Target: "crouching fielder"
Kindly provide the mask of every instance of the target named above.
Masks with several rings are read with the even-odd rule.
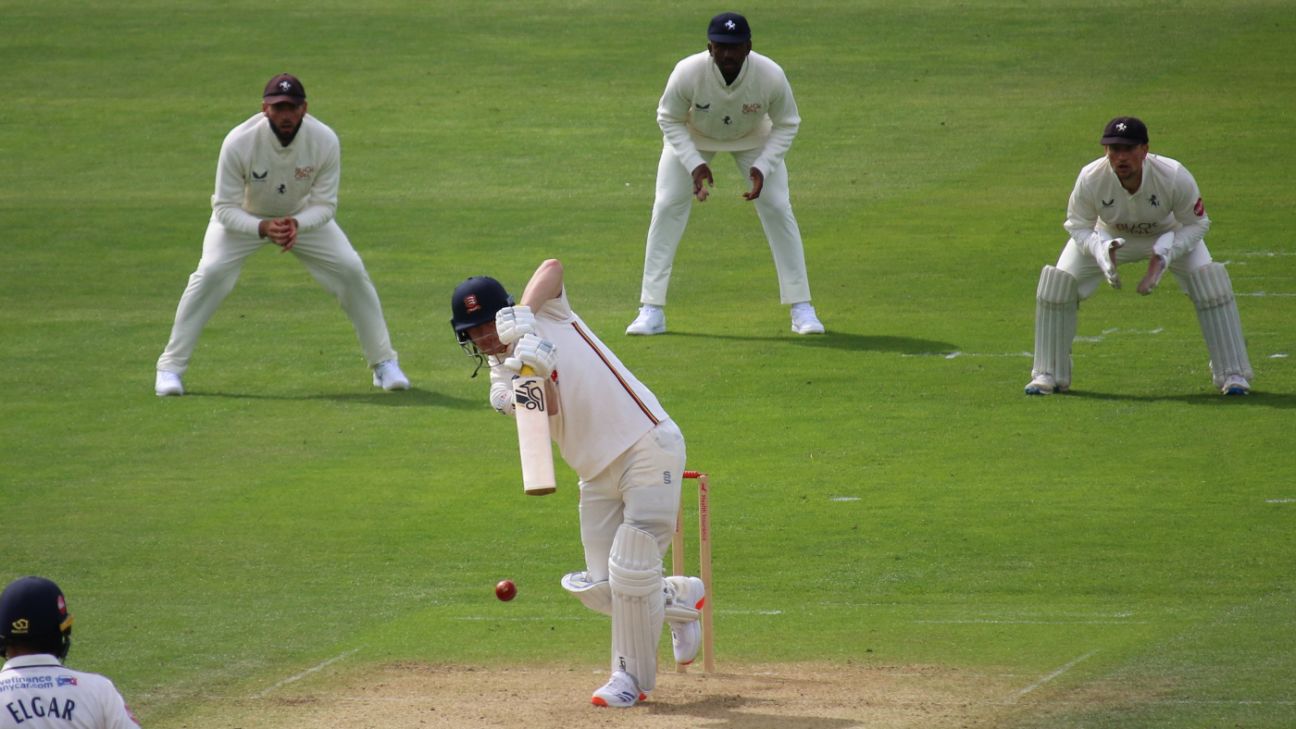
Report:
[[[566,575],[561,584],[587,607],[611,617],[611,677],[592,697],[594,705],[626,708],[642,701],[655,686],[657,649],[664,623],[670,623],[676,662],[691,663],[700,645],[699,609],[706,599],[703,582],[697,577],[663,577],[662,558],[670,543],[680,502],[680,482],[685,464],[685,443],[680,431],[653,394],[619,360],[572,310],[564,285],[562,264],[553,258],[542,263],[528,283],[517,306],[499,281],[482,275],[462,281],[453,294],[451,322],[462,348],[480,364],[490,364],[490,403],[501,413],[513,415],[512,377],[526,364],[546,379],[550,407],[550,432],[564,459],[580,475],[579,521],[586,569]]]
[[[1214,386],[1227,395],[1247,395],[1253,378],[1231,282],[1224,265],[1213,262],[1203,238],[1210,225],[1197,184],[1186,168],[1174,159],[1149,154],[1146,124],[1134,117],[1118,117],[1107,123],[1101,140],[1106,155],[1082,168],[1069,201],[1065,227],[1071,236],[1056,265],[1043,267],[1037,290],[1033,377],[1024,390],[1030,396],[1066,391],[1071,385],[1071,345],[1076,333],[1078,303],[1092,295],[1102,280],[1118,290],[1122,284],[1117,267],[1132,261],[1148,260],[1148,269],[1136,287],[1139,294],[1150,295],[1168,268],[1195,306],[1209,355]]]

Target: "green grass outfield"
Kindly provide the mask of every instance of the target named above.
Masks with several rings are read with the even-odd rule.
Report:
[[[690,466],[713,474],[718,652],[723,662],[812,661],[988,667],[1020,674],[1022,688],[1065,667],[1021,705],[1012,727],[1289,727],[1296,712],[1296,459],[1293,454],[1296,247],[1293,243],[1293,22],[1290,2],[747,2],[757,47],[787,69],[804,121],[788,161],[824,338],[792,336],[762,234],[732,165],[722,159],[713,198],[696,210],[676,262],[667,336],[629,340],[620,333],[634,313],[660,139],[653,109],[674,61],[702,47],[706,18],[728,7],[678,3],[322,2],[276,9],[261,3],[4,1],[0,68],[0,578],[45,573],[65,587],[78,621],[71,665],[113,676],[148,727],[182,727],[213,696],[245,696],[344,653],[353,667],[399,659],[477,665],[542,662],[600,665],[608,629],[558,588],[559,575],[580,566],[573,474],[563,467],[556,497],[522,498],[511,423],[493,413],[447,327],[449,291],[467,274],[492,273],[517,292],[543,257],[564,259],[573,305],[661,399],[688,436]],[[375,279],[413,392],[374,392],[348,321],[299,264],[268,250],[255,256],[199,343],[182,398],[156,399],[149,387],[184,282],[198,260],[220,139],[256,109],[262,83],[284,69],[304,79],[312,111],[341,135],[344,164],[339,218]],[[1037,271],[1061,250],[1065,201],[1107,118],[1122,113],[1145,118],[1154,149],[1189,165],[1215,224],[1207,238],[1216,259],[1229,263],[1257,380],[1249,399],[1215,395],[1193,308],[1169,278],[1152,298],[1104,290],[1082,307],[1073,395],[1027,399]],[[1072,700],[1093,686],[1120,683],[1136,698],[1104,704]],[[519,581],[519,599],[498,604],[490,587],[504,576]]]

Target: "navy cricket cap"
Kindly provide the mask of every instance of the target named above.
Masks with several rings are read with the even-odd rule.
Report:
[[[712,42],[730,44],[739,44],[748,42],[751,38],[750,28],[747,19],[739,13],[727,12],[715,16],[709,23],[707,39]]]
[[[1101,141],[1102,145],[1124,144],[1131,145],[1141,145],[1148,144],[1149,139],[1146,124],[1136,117],[1122,116],[1110,120],[1105,127]]]
[[[303,85],[294,75],[282,73],[273,77],[267,83],[263,95],[263,102],[270,104],[289,102],[299,105],[306,102],[306,95]]]

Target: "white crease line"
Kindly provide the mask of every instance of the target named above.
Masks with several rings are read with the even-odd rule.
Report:
[[[358,652],[360,648],[356,648],[327,660],[300,673],[282,680],[254,696],[257,699],[264,698],[277,689],[288,684],[295,682],[330,665]]]
[[[1066,672],[1076,665],[1097,653],[1099,651],[1095,650],[1087,653],[1076,658],[1049,674],[1043,677],[1020,691],[1015,695],[1014,700],[1018,699],[1035,690]]]
[[[1104,620],[1100,619],[1043,620],[1007,619],[960,619],[934,620],[913,620],[914,624],[969,625],[987,624],[992,625],[1144,625],[1151,623],[1148,621],[1136,621],[1113,619]]]
[[[477,622],[538,622],[561,621],[573,621],[594,620],[594,616],[542,616],[538,615],[518,616],[494,616],[475,615],[471,616],[459,616],[448,618],[451,620]]]

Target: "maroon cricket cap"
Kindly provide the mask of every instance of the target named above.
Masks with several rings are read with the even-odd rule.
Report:
[[[263,95],[263,102],[270,104],[285,102],[291,102],[299,105],[306,101],[306,94],[304,88],[299,79],[290,74],[282,73],[273,77],[266,85]]]

